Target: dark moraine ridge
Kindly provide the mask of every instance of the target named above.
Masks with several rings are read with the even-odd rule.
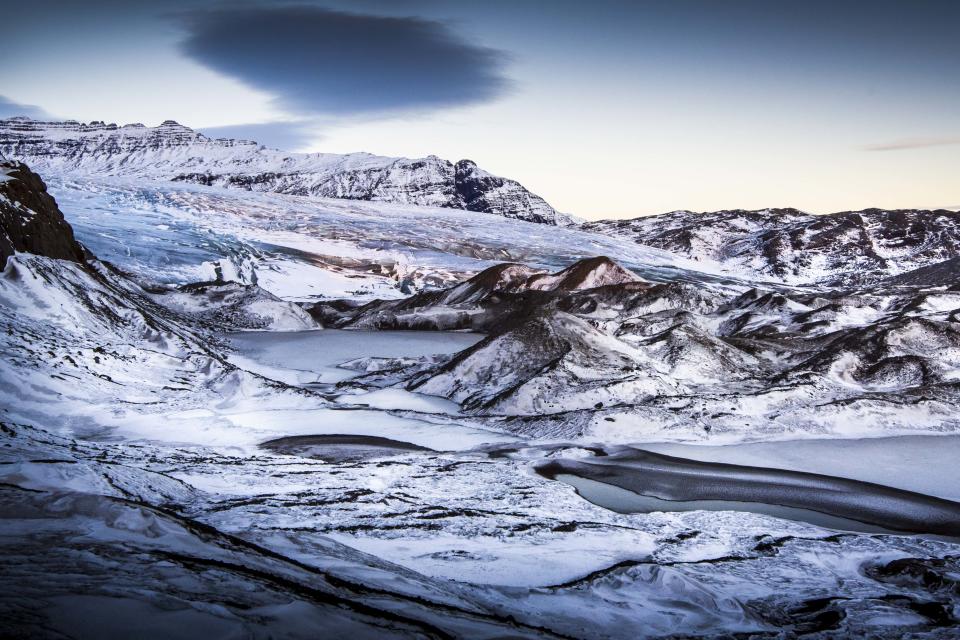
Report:
[[[564,473],[619,487],[637,494],[672,501],[712,500],[761,503],[804,509],[879,526],[890,530],[960,537],[960,503],[878,484],[817,474],[759,467],[697,461],[654,453],[630,447],[624,447],[609,451],[610,455],[589,461],[565,459],[552,460],[536,467],[537,473],[552,479]]]
[[[431,449],[410,443],[376,436],[352,435],[336,435],[312,435],[284,437],[263,442],[260,446],[273,453],[320,459],[329,462],[349,461],[391,456],[403,453],[433,451]]]

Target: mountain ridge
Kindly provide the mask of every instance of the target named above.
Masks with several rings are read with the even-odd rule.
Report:
[[[731,271],[778,280],[791,285],[861,286],[960,256],[960,213],[944,209],[931,210],[909,209],[888,210],[873,208],[816,215],[789,208],[756,210],[727,210],[699,213],[683,210],[652,216],[621,220],[603,220],[582,224],[584,230],[622,238],[695,259],[712,259],[728,267]]]
[[[0,120],[0,154],[28,162],[40,172],[125,176],[196,183],[294,195],[389,202],[469,210],[551,225],[571,225],[573,221],[516,181],[483,171],[473,161],[464,159],[454,163],[432,155],[421,158],[390,157],[371,154],[288,153],[247,140],[212,138],[169,119],[155,128],[138,123],[124,125],[108,124],[102,121],[40,121],[20,116]]]

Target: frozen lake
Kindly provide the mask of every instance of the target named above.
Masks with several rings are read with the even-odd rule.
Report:
[[[931,436],[918,435],[856,439],[811,439],[716,446],[663,443],[643,443],[634,446],[653,452],[701,461],[748,465],[830,475],[881,484],[960,502],[960,472],[957,468],[957,461],[960,456],[960,435]]]
[[[469,449],[486,443],[514,441],[514,437],[469,426],[459,421],[459,405],[446,399],[393,388],[345,393],[335,387],[335,383],[354,377],[358,372],[337,367],[343,362],[365,357],[410,358],[454,353],[475,344],[485,336],[470,333],[401,331],[367,332],[326,329],[296,332],[245,332],[225,334],[233,349],[228,360],[241,368],[287,384],[324,390],[324,396],[308,396],[293,404],[252,399],[235,405],[168,414],[162,431],[150,426],[152,439],[160,431],[170,441],[252,450],[263,442],[273,438],[325,436],[386,437],[428,448],[447,451]],[[127,433],[145,434],[147,428],[127,424]],[[389,411],[417,412],[433,416],[397,415]]]
[[[955,536],[960,527],[960,489],[955,468],[960,436],[903,436],[869,439],[819,439],[716,446],[646,443],[635,449],[611,448],[609,456],[579,460],[559,460],[537,469],[546,476],[573,486],[585,500],[619,513],[638,513],[682,511],[744,511],[807,522],[831,529],[866,532],[907,530]]]
[[[724,500],[665,500],[632,492],[614,485],[571,474],[559,474],[555,479],[575,488],[580,496],[591,503],[619,513],[630,514],[641,513],[690,511],[733,511],[757,513],[784,519],[805,522],[826,528],[844,531],[855,531],[869,533],[895,533],[894,531],[877,526],[808,509],[803,509],[759,502]]]
[[[245,369],[291,384],[334,383],[354,377],[358,373],[336,366],[342,363],[361,357],[383,357],[387,358],[414,357],[454,353],[471,346],[483,339],[484,335],[473,333],[425,331],[382,331],[372,332],[326,329],[313,331],[285,332],[256,331],[227,334],[227,337],[237,352],[230,360]]]

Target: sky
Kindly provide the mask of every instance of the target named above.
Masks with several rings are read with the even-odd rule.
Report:
[[[562,211],[590,219],[635,217],[680,209],[703,211],[736,208],[794,207],[816,213],[867,208],[960,208],[960,3],[954,0],[872,1],[668,0],[659,1],[487,0],[481,3],[428,0],[307,0],[299,2],[169,0],[165,2],[33,0],[4,7],[4,59],[0,67],[0,117],[14,115],[155,125],[169,118],[218,137],[245,137],[291,151],[370,152],[388,156],[470,158],[490,172],[516,179]]]

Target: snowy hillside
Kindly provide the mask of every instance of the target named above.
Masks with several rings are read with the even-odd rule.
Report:
[[[676,282],[656,284],[630,277],[611,281],[608,274],[625,271],[605,258],[581,261],[554,276],[518,272],[519,265],[498,265],[447,291],[422,293],[400,301],[373,302],[356,309],[322,313],[335,326],[389,329],[470,329],[490,333],[485,340],[441,362],[410,363],[353,383],[377,386],[406,385],[408,389],[452,399],[473,415],[509,418],[501,426],[531,437],[589,437],[607,442],[670,437],[723,440],[803,433],[872,434],[918,430],[939,432],[959,430],[957,382],[960,371],[960,294],[955,286],[872,287],[856,293],[747,290],[743,293]],[[572,272],[597,286],[538,289],[528,285],[551,280],[561,285]]]
[[[432,156],[416,159],[383,157],[364,153],[343,155],[290,153],[268,148],[249,140],[213,139],[170,120],[154,128],[136,124],[120,126],[101,122],[81,123],[73,121],[44,122],[18,117],[0,121],[0,154],[27,162],[46,175],[93,176],[121,176],[187,182],[287,194],[431,206],[480,212],[552,225],[569,225],[570,219],[554,210],[544,199],[532,193],[515,181],[488,174],[467,159],[454,163]]]
[[[960,212],[945,210],[892,210],[871,209],[822,215],[811,215],[792,209],[771,209],[759,211],[734,210],[705,213],[677,211],[661,215],[624,220],[611,220],[586,223],[584,229],[623,238],[700,260],[710,259],[722,263],[729,273],[797,285],[814,284],[844,286],[874,282],[960,256]]]

